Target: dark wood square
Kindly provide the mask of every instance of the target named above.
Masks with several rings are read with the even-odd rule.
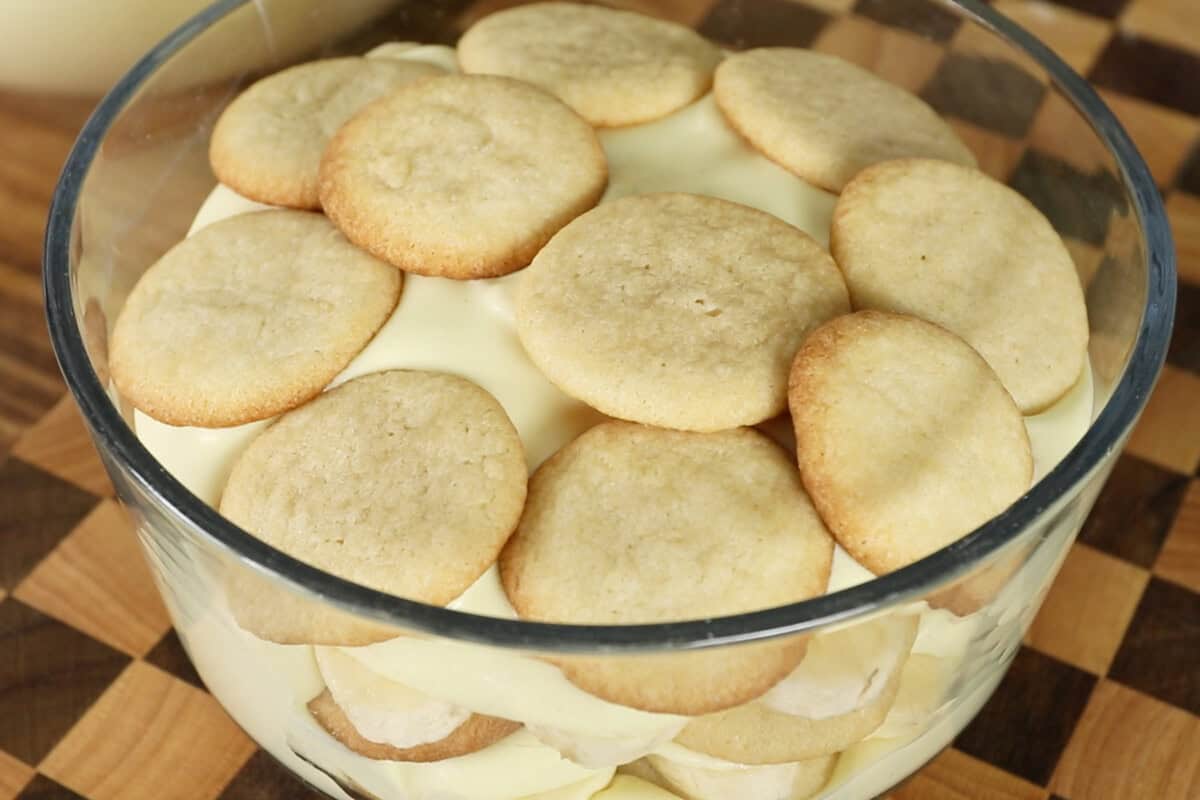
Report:
[[[809,6],[787,0],[718,0],[699,27],[699,32],[719,43],[735,49],[744,49],[767,46],[783,46],[808,47],[829,21],[831,16]]]
[[[402,0],[386,18],[372,25],[370,33],[376,36],[384,34],[378,41],[356,42],[354,52],[361,52],[363,47],[369,47],[384,41],[404,40],[454,45],[463,28],[459,21],[466,11],[473,5],[479,5],[472,0],[442,0],[432,3],[421,0]]]
[[[131,660],[127,656],[10,597],[0,603],[0,748],[29,764],[37,764],[69,730]]]
[[[950,51],[942,61],[933,76],[920,93],[922,98],[941,113],[954,116],[1010,138],[1019,139],[1025,136],[1041,103],[1046,90],[1040,81],[1015,64],[1004,60]]]
[[[0,463],[0,589],[12,590],[75,526],[99,501],[97,497],[69,483],[19,459],[11,457]]]
[[[1200,115],[1200,92],[1196,88],[1200,73],[1200,56],[1141,37],[1120,34],[1113,37],[1098,58],[1088,77],[1095,84],[1194,115]]]
[[[1104,169],[1086,173],[1073,165],[1031,147],[1026,150],[1009,179],[1010,185],[1033,202],[1051,222],[1060,234],[1097,246],[1103,246],[1107,237],[1113,212],[1127,214],[1127,204],[1121,184],[1115,175]]]
[[[1192,713],[1200,715],[1200,594],[1153,576],[1144,593],[1109,672],[1110,678]]]
[[[1134,456],[1127,454],[1120,456],[1080,534],[1080,541],[1142,567],[1150,567],[1159,553],[1187,488],[1188,478],[1157,466]]]
[[[1048,2],[1058,5],[1071,8],[1091,15],[1105,17],[1109,19],[1115,19],[1131,0],[1048,0]]]
[[[1176,365],[1200,374],[1200,286],[1181,282],[1178,286],[1177,303],[1173,334],[1167,360]],[[1196,409],[1196,413],[1200,413],[1200,409]]]
[[[313,789],[304,783],[295,775],[283,767],[265,751],[259,750],[246,763],[219,796],[221,800],[324,800],[325,795]]]
[[[1200,196],[1200,147],[1196,145],[1181,168],[1175,186],[1191,194]]]
[[[1010,669],[991,699],[976,718],[959,736],[955,743],[956,748],[999,768],[1042,786],[1047,784],[1096,683],[1095,676],[1023,646],[1017,654]],[[1036,728],[1036,736],[1029,731]]]
[[[144,656],[143,660],[188,683],[202,690],[206,690],[202,680],[189,659],[175,630],[171,628],[155,646]]]
[[[15,800],[85,800],[82,796],[43,775],[38,774],[21,792]]]
[[[946,42],[956,33],[962,23],[962,19],[943,4],[930,0],[859,0],[853,9],[854,13],[889,26],[903,29],[935,41]]]

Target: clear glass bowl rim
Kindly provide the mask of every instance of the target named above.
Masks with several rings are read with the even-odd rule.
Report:
[[[843,622],[891,605],[915,599],[971,570],[1058,506],[1097,471],[1138,419],[1165,359],[1175,306],[1175,268],[1173,244],[1158,191],[1148,168],[1120,124],[1089,84],[1036,38],[978,0],[949,0],[967,19],[995,33],[1039,64],[1067,99],[1082,113],[1111,153],[1132,196],[1132,209],[1141,225],[1148,265],[1146,302],[1128,364],[1108,402],[1085,435],[1059,465],[1008,510],[951,545],[911,565],[861,585],[794,604],[725,617],[670,623],[616,626],[551,624],[483,617],[419,603],[372,590],[307,565],[263,543],[230,522],[182,486],[147,451],[113,405],[88,358],[71,291],[70,257],[76,206],[88,172],[109,128],[148,78],[170,57],[223,17],[253,0],[221,0],[192,18],[145,55],[100,102],[84,126],[65,163],[51,203],[44,244],[44,290],[50,336],[63,375],[97,441],[141,491],[250,568],[289,584],[347,611],[412,630],[494,646],[554,652],[638,652],[705,648],[782,636]]]

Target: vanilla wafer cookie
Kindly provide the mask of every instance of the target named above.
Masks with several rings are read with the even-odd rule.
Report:
[[[1033,466],[1028,437],[1019,410],[987,363],[963,340],[936,325],[911,317],[865,310],[830,321],[811,334],[797,353],[790,376],[789,403],[796,436],[797,456],[805,487],[834,537],[854,559],[878,575],[903,567],[959,539],[1008,507],[1029,488]]]
[[[806,234],[771,215],[732,202],[704,196],[666,193],[630,196],[600,206],[571,223],[552,239],[522,276],[516,306],[518,333],[533,362],[562,390],[613,417],[684,430],[711,431],[762,422],[785,409],[788,367],[804,335],[823,321],[849,310],[846,288],[832,258]]]
[[[239,95],[224,111],[215,126],[210,142],[210,163],[219,181],[246,197],[268,204],[309,209],[319,208],[318,175],[320,157],[331,136],[360,109],[408,82],[445,73],[443,69],[428,63],[412,60],[348,57],[314,61],[292,67],[263,78]]]
[[[674,740],[686,748],[732,762],[746,764],[774,764],[803,761],[837,753],[869,735],[882,724],[897,695],[902,671],[917,634],[918,617],[893,615],[811,638],[805,659],[796,670],[762,697],[744,705],[693,719]]]
[[[671,743],[646,759],[670,788],[689,800],[732,800],[773,798],[777,800],[807,800],[816,796],[829,780],[838,758],[837,754],[801,761],[781,764],[747,765],[717,759]]]
[[[323,210],[351,241],[402,269],[424,275],[464,279],[500,276],[525,266],[557,230],[597,202],[607,182],[607,164],[594,130],[565,104],[541,89],[504,77],[453,75],[429,79],[406,87],[364,109],[336,134],[321,160],[320,193]]]
[[[487,393],[467,380],[442,373],[396,370],[371,374],[349,381],[284,416],[253,441],[235,463],[220,502],[220,512],[253,535],[301,561],[368,588],[435,605],[444,605],[461,594],[491,565],[516,524],[525,496],[527,473],[519,437],[500,405]],[[272,641],[351,645],[364,643],[356,633],[343,635],[325,625],[311,632],[307,616],[241,615],[233,608],[243,627],[248,619],[271,627],[250,632]],[[253,603],[254,597],[241,593],[230,602]]]
[[[214,223],[176,245],[143,275],[124,304],[112,334],[110,368],[118,389],[136,408],[167,424],[213,427],[233,426],[270,417],[297,406],[319,393],[365,346],[397,306],[403,277],[396,269],[356,248],[320,214],[290,210],[270,210],[240,215]]]
[[[974,166],[975,157],[944,120],[922,100],[860,67],[835,56],[797,48],[778,47],[749,50],[730,57],[716,69],[713,95],[729,123],[761,153],[810,183],[837,193],[859,171],[874,163],[902,157],[939,158]]]
[[[905,159],[877,165],[860,174],[846,186],[835,207],[831,231],[831,251],[845,275],[854,307],[910,314],[941,325],[966,340],[991,365],[1024,414],[1034,414],[1052,405],[1076,383],[1085,362],[1089,330],[1083,293],[1073,261],[1062,240],[1043,214],[1019,193],[975,169],[930,159]]]
[[[519,723],[483,715],[474,714],[445,737],[436,741],[404,748],[367,739],[353,725],[328,691],[324,691],[308,703],[307,708],[312,716],[328,733],[353,752],[374,760],[410,762],[434,762],[469,754],[485,748],[517,731],[520,727]]]
[[[833,544],[804,492],[785,452],[754,430],[738,429],[708,434],[673,431],[613,421],[590,429],[542,465],[531,479],[529,498],[520,525],[499,559],[501,579],[510,601],[522,619],[577,624],[629,624],[669,622],[735,614],[795,602],[823,593],[831,570]],[[694,715],[733,706],[759,695],[792,670],[803,656],[804,641],[789,637],[763,643],[681,654],[614,658],[556,657],[567,678],[583,689],[609,701],[651,711]]]
[[[468,29],[458,43],[459,62],[466,72],[509,76],[537,85],[555,94],[595,126],[618,126],[646,122],[669,114],[703,95],[711,85],[713,69],[722,57],[717,47],[687,27],[636,13],[598,6],[546,1],[492,13]]]

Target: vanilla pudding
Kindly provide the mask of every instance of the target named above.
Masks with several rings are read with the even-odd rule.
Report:
[[[1022,587],[1036,585],[1055,564],[1031,563],[1025,565],[993,605],[965,618],[921,603],[905,611],[917,619],[915,639],[900,635],[889,617],[818,635],[796,671],[757,701],[780,712],[818,720],[854,711],[874,701],[894,677],[897,695],[880,727],[849,749],[812,761],[754,766],[713,758],[672,742],[688,721],[683,716],[646,712],[601,700],[573,686],[555,666],[516,653],[427,638],[403,637],[362,648],[326,648],[266,643],[237,628],[221,598],[187,596],[176,586],[176,623],[202,677],[240,725],[287,766],[335,797],[361,790],[382,798],[586,798],[606,787],[616,768],[646,756],[671,788],[688,797],[840,798],[869,797],[886,789],[940,750],[990,693],[1003,670],[993,670],[973,686],[957,686],[965,661],[1003,625],[1019,625],[1036,602]],[[460,282],[407,274],[400,303],[384,327],[331,385],[392,367],[452,372],[476,382],[499,400],[522,437],[530,470],[604,417],[556,389],[527,358],[515,333],[512,300],[521,272],[501,278]],[[728,128],[710,95],[657,122],[599,133],[611,171],[605,201],[639,191],[682,191],[712,195],[759,208],[803,229],[826,246],[835,197],[802,181],[751,150]],[[234,459],[270,421],[223,429],[176,428],[136,412],[136,433],[163,466],[200,498],[215,507]],[[519,732],[475,753],[432,763],[373,761],[347,750],[315,723],[305,704],[327,687],[362,736],[401,747],[437,740],[473,712],[523,722]],[[1081,437],[1092,418],[1091,370],[1086,369],[1074,388],[1047,412],[1025,419],[1035,459],[1035,481],[1051,469]],[[493,567],[448,607],[469,613],[516,619]],[[218,186],[196,216],[192,232],[217,220],[263,207]],[[422,60],[452,68],[452,48],[388,44],[371,55]],[[873,576],[838,547],[829,592],[870,580]],[[606,798],[634,797],[619,783],[603,791]],[[787,446],[786,426],[763,425]]]

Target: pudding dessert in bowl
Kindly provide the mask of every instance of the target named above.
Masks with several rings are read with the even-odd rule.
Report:
[[[176,120],[133,152],[134,108],[165,102],[146,75],[131,75],[96,117],[114,143],[109,164],[84,139],[58,197],[47,273],[51,320],[62,362],[140,534],[181,638],[209,689],[256,741],[302,778],[330,795],[390,798],[874,797],[905,778],[949,743],[991,694],[1020,642],[1161,362],[1171,302],[1159,209],[1130,187],[1106,263],[1085,288],[1053,217],[983,171],[955,128],[917,97],[855,65],[805,47],[736,47],[738,16],[694,30],[644,14],[550,2],[455,19],[404,8],[356,41],[289,69],[265,69],[183,135]],[[171,204],[143,205],[134,233],[84,209],[158,163]],[[1101,130],[1090,144],[1134,183],[1145,169],[1092,95],[1084,94]],[[183,74],[189,43],[220,35],[220,7],[155,55]],[[190,179],[210,165],[221,184]]]

